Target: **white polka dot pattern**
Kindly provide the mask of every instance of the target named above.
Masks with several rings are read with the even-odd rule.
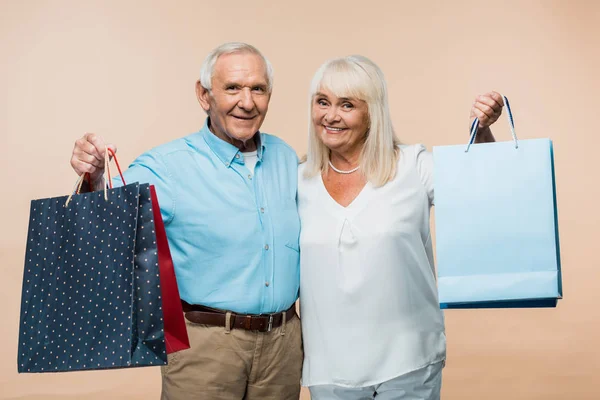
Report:
[[[28,234],[22,295],[18,363],[18,372],[49,372],[130,367],[166,364],[166,360],[154,226],[148,185],[133,184],[109,190],[107,202],[102,191],[73,196],[69,205],[65,207],[66,196],[32,201]]]

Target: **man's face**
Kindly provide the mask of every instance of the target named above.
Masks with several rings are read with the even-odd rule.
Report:
[[[239,147],[245,147],[246,142],[251,140],[260,127],[266,115],[271,94],[268,89],[267,72],[266,66],[261,57],[253,53],[243,52],[223,55],[218,58],[215,64],[212,82],[212,88],[210,92],[203,88],[198,81],[196,88],[198,99],[202,107],[209,115],[211,122],[211,131],[220,138]]]

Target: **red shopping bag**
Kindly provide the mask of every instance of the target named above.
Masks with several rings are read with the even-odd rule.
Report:
[[[167,352],[169,354],[182,350],[190,348],[183,312],[171,255],[164,225],[161,215],[155,188],[152,184],[150,187],[155,224],[156,239],[157,243],[161,286],[162,306],[164,322],[165,340]]]

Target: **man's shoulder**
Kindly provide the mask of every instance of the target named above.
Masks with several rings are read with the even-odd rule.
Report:
[[[293,155],[297,159],[296,151],[287,143],[282,139],[274,135],[266,133],[261,133],[261,139],[267,147],[275,147],[278,151],[285,152],[286,154]]]
[[[192,151],[191,142],[192,144],[193,139],[197,139],[197,135],[200,133],[196,133],[190,134],[159,145],[150,150],[151,151],[164,156],[177,152],[182,151]]]
[[[165,163],[170,164],[169,160],[175,158],[183,152],[193,152],[192,139],[199,133],[196,133],[181,137],[156,146],[140,154],[133,162],[131,166],[136,165],[143,165],[147,167],[151,167],[156,165],[160,165]]]
[[[141,155],[142,156],[147,154],[161,157],[165,157],[175,153],[182,152],[182,151],[187,152],[193,151],[193,147],[191,145],[192,139],[195,139],[198,133],[194,133],[183,137],[178,138],[162,144],[156,146],[148,150]]]

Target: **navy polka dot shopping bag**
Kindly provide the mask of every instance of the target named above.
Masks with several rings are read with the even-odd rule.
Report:
[[[167,353],[190,348],[167,240],[154,189],[151,185],[135,183],[107,190],[31,201],[22,294],[18,360],[18,372],[53,372],[163,365],[167,363]],[[79,189],[83,180],[83,175],[78,182]]]

